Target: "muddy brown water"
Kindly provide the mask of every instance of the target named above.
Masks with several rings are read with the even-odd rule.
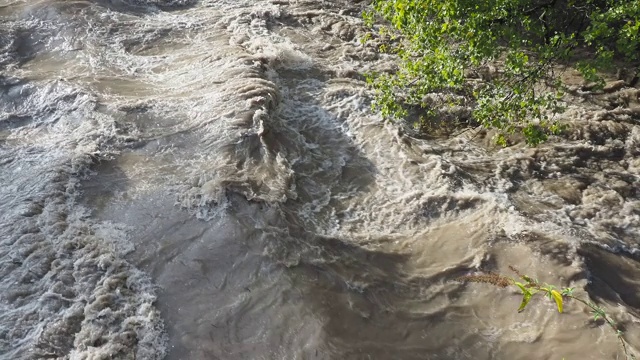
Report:
[[[550,301],[537,298],[523,314],[516,311],[520,301],[515,291],[453,282],[456,277],[479,271],[507,272],[510,264],[543,281],[576,288],[576,293],[605,307],[621,327],[632,351],[640,346],[640,193],[640,106],[636,87],[596,96],[578,91],[567,97],[569,133],[534,150],[519,144],[502,150],[489,144],[491,135],[471,130],[450,138],[414,139],[370,111],[371,96],[361,77],[366,71],[390,69],[395,61],[359,44],[365,30],[359,17],[365,3],[340,1],[0,0],[0,359],[622,359],[614,334],[578,304],[569,302],[561,316]]]

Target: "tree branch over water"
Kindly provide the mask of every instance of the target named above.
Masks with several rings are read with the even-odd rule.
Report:
[[[633,0],[555,0],[533,3],[523,0],[496,0],[479,2],[471,0],[373,0],[371,11],[364,14],[365,21],[376,30],[366,40],[384,37],[392,40],[378,45],[378,51],[396,54],[400,60],[398,70],[391,74],[369,74],[367,80],[376,92],[374,108],[387,118],[393,120],[406,118],[410,109],[421,108],[415,127],[438,114],[422,100],[431,93],[464,94],[466,104],[472,104],[472,118],[469,125],[479,125],[496,130],[496,142],[505,147],[509,133],[521,132],[529,145],[536,145],[546,140],[549,135],[561,133],[562,127],[554,116],[562,111],[562,82],[553,72],[554,66],[561,63],[575,67],[582,75],[585,81],[603,85],[601,71],[610,69],[614,59],[634,65],[639,59],[640,45],[640,2]],[[496,66],[499,70],[470,86],[467,74],[479,71],[488,64]],[[448,106],[460,106],[462,102],[451,102]],[[545,86],[551,78],[553,87]]]

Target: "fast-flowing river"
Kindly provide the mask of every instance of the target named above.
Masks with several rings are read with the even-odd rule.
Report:
[[[366,31],[359,16],[366,2],[339,0],[0,0],[0,359],[185,359],[622,359],[615,334],[579,304],[570,301],[559,315],[550,299],[536,298],[525,312],[516,312],[521,299],[514,290],[453,282],[454,278],[477,271],[509,273],[509,264],[542,281],[576,288],[576,294],[601,304],[619,324],[632,351],[640,346],[640,108],[637,88],[627,88],[595,102],[577,95],[564,117],[572,126],[569,134],[535,149],[520,145],[502,149],[491,146],[491,134],[472,130],[446,138],[414,138],[370,111],[371,94],[363,81],[364,72],[392,70],[395,60],[359,43]]]

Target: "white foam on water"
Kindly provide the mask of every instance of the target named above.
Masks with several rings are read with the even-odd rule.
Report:
[[[85,175],[94,158],[109,156],[109,142],[118,142],[118,135],[106,117],[92,116],[92,103],[81,94],[69,97],[54,84],[41,86],[33,85],[29,95],[14,100],[25,105],[20,116],[31,118],[31,125],[13,133],[8,142],[13,144],[1,148],[2,168],[0,177],[5,185],[0,191],[2,214],[0,257],[2,300],[0,304],[0,342],[3,359],[36,359],[53,356],[75,359],[101,358],[105,356],[124,358],[162,358],[164,351],[162,320],[154,307],[155,289],[148,277],[122,258],[131,246],[117,226],[94,223],[81,208],[75,206],[79,176]],[[55,95],[66,96],[66,101]]]

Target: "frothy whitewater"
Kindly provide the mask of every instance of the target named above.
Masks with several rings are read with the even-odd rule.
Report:
[[[476,271],[508,272],[509,264],[548,282],[577,287],[576,291],[603,305],[620,324],[633,351],[640,346],[640,89],[630,87],[608,94],[574,93],[567,97],[568,111],[562,116],[571,126],[567,136],[534,149],[518,145],[503,150],[491,145],[491,134],[473,129],[448,138],[416,138],[370,111],[371,97],[363,82],[364,72],[393,70],[394,59],[360,43],[365,31],[359,16],[366,2],[290,0],[246,1],[217,0],[0,0],[0,359],[614,359],[622,356],[614,334],[576,304],[568,304],[562,315],[542,299],[521,314],[516,312],[520,300],[515,292],[453,282],[455,277]]]

